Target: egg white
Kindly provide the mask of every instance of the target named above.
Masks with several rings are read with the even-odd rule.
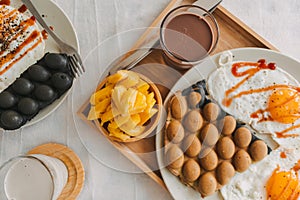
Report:
[[[224,186],[220,191],[223,198],[227,200],[241,200],[239,199],[248,200],[267,199],[267,196],[265,187],[268,180],[271,176],[274,170],[279,166],[281,171],[288,171],[295,165],[295,161],[300,160],[300,153],[299,149],[288,150],[280,148],[274,151],[273,151],[265,158],[262,161],[252,164],[246,172],[240,173],[237,172],[227,185]],[[283,151],[287,152],[287,158],[281,158],[279,154]]]
[[[29,66],[33,64],[38,60],[44,55],[45,43],[43,39],[42,35],[37,24],[35,23],[31,26],[13,41],[10,44],[0,57],[0,59],[5,56],[14,49],[20,45],[30,36],[32,32],[36,30],[39,32],[39,36],[32,41],[23,48],[13,59],[1,66],[1,70],[3,69],[11,63],[12,63],[16,60],[36,43],[39,39],[43,40],[36,47],[29,51],[26,55],[16,62],[15,62],[11,68],[4,73],[5,74],[0,75],[0,92],[4,91],[7,87],[13,83]],[[11,26],[15,24],[19,25],[23,21],[31,17],[26,14],[21,13],[17,11],[16,18],[10,21],[9,25]],[[7,13],[12,11],[16,9],[10,6],[2,5],[0,7],[0,11],[6,13]],[[1,47],[2,43],[0,46]]]
[[[261,119],[255,118],[251,118],[251,114],[260,109],[266,109],[269,97],[271,95],[272,91],[261,92],[243,96],[239,98],[235,98],[230,106],[226,107],[221,103],[225,97],[225,92],[237,84],[246,77],[236,77],[232,74],[231,70],[233,63],[242,62],[244,61],[232,61],[232,55],[225,55],[228,57],[227,62],[220,62],[220,66],[213,72],[209,76],[207,82],[208,91],[212,98],[215,99],[226,112],[232,115],[237,119],[248,124],[260,134],[271,134],[275,141],[284,146],[288,145],[299,146],[299,143],[295,143],[292,138],[282,139],[276,138],[275,132],[282,131],[290,127],[292,124],[285,124],[274,121],[257,122]],[[270,69],[261,70],[249,79],[237,89],[228,96],[230,97],[243,91],[247,91],[253,89],[257,89],[280,84],[299,86],[298,81],[291,75],[278,66],[277,66],[276,70],[268,70]],[[288,133],[293,133],[300,132],[300,129],[296,129]],[[243,71],[253,67],[249,66],[239,70]],[[300,124],[300,120],[297,120],[295,124]],[[220,59],[225,60],[221,55]],[[257,62],[255,60],[250,62]]]

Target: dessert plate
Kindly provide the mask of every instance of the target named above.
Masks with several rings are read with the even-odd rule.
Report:
[[[158,162],[162,176],[166,185],[174,199],[188,199],[192,200],[201,199],[200,193],[199,193],[193,189],[182,184],[178,178],[169,172],[169,171],[164,164],[164,137],[163,131],[166,118],[162,116],[157,128],[156,143],[156,151]],[[278,52],[270,50],[259,48],[241,48],[237,49],[229,50],[234,56],[235,61],[241,60],[248,61],[256,61],[260,59],[265,59],[269,62],[275,62],[279,66],[289,73],[293,75],[299,82],[300,78],[300,73],[299,69],[300,63],[293,59]],[[165,109],[169,98],[178,90],[182,90],[202,79],[206,79],[211,72],[217,68],[220,56],[223,52],[222,52],[208,58],[202,63],[196,66],[190,70],[182,77],[181,77],[173,87],[168,95],[165,100]],[[218,191],[212,195],[205,198],[209,200],[212,199],[223,199]]]
[[[37,9],[43,16],[45,20],[49,26],[53,27],[55,33],[60,36],[62,40],[71,45],[76,49],[79,50],[79,45],[76,33],[74,28],[70,21],[64,12],[60,7],[50,0],[42,0],[44,1],[36,0],[32,0],[33,4],[35,5]],[[60,106],[71,90],[70,89],[58,99],[51,104],[40,111],[34,118],[29,121],[21,127],[26,127],[35,124],[49,115],[56,109]],[[45,41],[46,46],[45,48],[45,52],[59,52],[59,49],[54,40],[49,36]],[[11,0],[11,6],[17,9],[24,4],[20,0]],[[29,11],[26,11],[27,14],[30,14]],[[44,30],[41,27],[40,30]]]

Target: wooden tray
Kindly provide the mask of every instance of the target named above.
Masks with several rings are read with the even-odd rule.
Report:
[[[216,48],[213,54],[226,50],[243,47],[258,47],[277,50],[275,47],[265,40],[237,18],[221,6],[219,6],[213,13],[218,23],[220,30],[220,38]],[[155,151],[155,134],[154,136],[132,143],[121,143],[110,141],[115,148],[116,148],[125,156],[146,173],[155,181],[163,187],[166,188],[166,187],[160,173],[157,161],[155,154],[151,157],[150,156],[144,157],[140,156],[134,153],[146,153]],[[181,76],[168,78],[168,70],[165,71],[160,69],[158,72],[155,68],[149,68],[136,68],[133,70],[152,78],[151,79],[153,82],[158,83],[163,79],[168,87],[158,86],[164,100],[169,91],[168,88],[171,88]],[[123,60],[127,58],[135,49],[143,48],[149,41],[157,40],[159,36],[152,28],[148,28],[145,32],[137,41],[130,51],[123,57]],[[188,4],[192,4],[195,0],[171,0],[169,4],[149,27],[158,27],[166,14],[173,8],[179,5]],[[164,63],[161,50],[156,49],[139,63],[137,64],[140,65],[150,63]],[[87,112],[89,108],[88,101],[79,109],[78,114],[81,118],[92,126],[94,126],[94,124],[86,119]],[[183,74],[187,71],[181,71],[177,74]]]

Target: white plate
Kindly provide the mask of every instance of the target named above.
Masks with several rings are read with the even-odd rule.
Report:
[[[50,0],[31,0],[36,7],[40,14],[44,16],[44,19],[48,25],[53,27],[56,34],[60,36],[61,39],[75,48],[79,51],[79,45],[75,30],[71,23],[69,19],[60,7]],[[35,124],[49,115],[56,109],[60,106],[71,90],[70,89],[58,99],[51,104],[40,111],[34,118],[29,121],[21,127],[26,127]],[[60,52],[56,44],[53,39],[49,36],[46,42],[45,52]],[[12,0],[10,5],[18,9],[22,4],[21,0]],[[42,28],[39,30],[43,30]]]
[[[158,161],[161,173],[166,185],[174,199],[187,199],[192,200],[201,199],[199,193],[192,189],[182,184],[179,179],[169,172],[164,166],[164,151],[163,147],[164,141],[163,134],[162,130],[165,123],[165,118],[162,118],[157,128],[156,145],[156,149]],[[274,51],[258,48],[242,48],[230,50],[234,56],[234,60],[255,61],[261,59],[265,59],[269,62],[274,62],[280,67],[295,77],[300,82],[300,63],[297,61],[289,57]],[[186,88],[192,84],[204,78],[206,79],[211,72],[216,69],[219,57],[221,53],[220,53],[213,56],[209,59],[188,71],[183,77],[178,80],[167,97],[165,101],[165,106],[166,108],[166,103],[173,93],[178,90],[182,90]],[[215,194],[204,199],[222,199],[219,193],[215,193]]]

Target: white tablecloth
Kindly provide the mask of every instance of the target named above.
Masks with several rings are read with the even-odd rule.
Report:
[[[89,200],[94,199],[133,199],[142,200],[151,199],[161,200],[172,199],[171,195],[167,191],[163,189],[145,174],[136,174],[124,173],[110,168],[97,161],[90,155],[82,144],[75,129],[72,111],[72,95],[70,95],[62,105],[53,113],[42,121],[32,126],[13,132],[0,132],[0,164],[11,157],[22,154],[35,146],[48,142],[56,142],[66,144],[76,152],[82,160],[86,171],[86,179],[84,188],[78,199],[85,199]],[[113,35],[124,31],[142,27],[147,27],[156,17],[168,3],[169,0],[95,0],[54,0],[66,13],[74,25],[78,35],[82,57],[85,58],[91,50],[99,43]],[[283,1],[273,0],[223,0],[222,5],[238,17],[275,46],[282,52],[300,60],[300,1],[296,0],[287,0]],[[125,165],[131,165],[131,163],[126,161]]]

